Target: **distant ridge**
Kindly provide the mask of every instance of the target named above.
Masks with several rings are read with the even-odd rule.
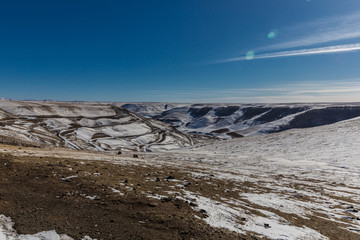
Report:
[[[119,106],[139,114],[170,124],[181,132],[192,134],[193,133],[212,136],[224,139],[278,132],[295,128],[307,128],[330,124],[360,116],[360,103],[336,103],[318,104],[314,103],[304,104],[171,104],[159,103],[155,104],[145,103],[128,103]]]
[[[11,99],[9,98],[4,97],[0,97],[0,101],[11,101]]]

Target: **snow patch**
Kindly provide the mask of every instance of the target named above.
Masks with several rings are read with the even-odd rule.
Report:
[[[302,228],[291,225],[286,220],[275,214],[265,211],[261,211],[268,217],[263,217],[251,214],[247,214],[246,210],[242,208],[228,205],[202,196],[199,196],[188,191],[183,191],[186,197],[184,198],[196,199],[197,210],[205,210],[208,217],[204,218],[204,221],[208,223],[211,227],[225,228],[235,232],[244,234],[247,231],[256,233],[267,237],[271,239],[296,240],[326,240],[327,238],[316,231],[307,227],[302,227]],[[240,218],[244,219],[244,224],[239,223]]]
[[[12,222],[11,218],[7,217],[3,215],[0,215],[0,240],[72,240],[74,239],[65,234],[59,234],[54,230],[49,231],[45,231],[34,234],[18,234],[13,228],[14,223]],[[90,239],[92,238],[85,238],[85,237],[81,239],[83,240]]]

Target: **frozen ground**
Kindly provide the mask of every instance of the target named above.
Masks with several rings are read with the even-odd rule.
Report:
[[[0,215],[0,240],[72,240],[74,239],[70,237],[65,234],[60,234],[60,235],[53,230],[51,231],[47,231],[41,232],[34,234],[18,234],[13,228],[14,223],[13,223],[9,217],[5,217],[4,215]],[[91,240],[91,238],[86,236],[81,240]]]
[[[222,141],[159,153],[141,153],[138,159],[109,155],[59,150],[48,151],[39,149],[31,152],[31,156],[49,156],[56,157],[65,156],[69,158],[109,162],[129,166],[136,165],[178,169],[186,180],[167,180],[167,189],[156,188],[156,193],[149,194],[146,188],[141,190],[144,196],[161,199],[168,196],[190,202],[195,212],[203,213],[203,221],[216,228],[224,228],[242,234],[253,234],[273,239],[360,239],[360,166],[359,162],[360,150],[360,117],[330,125],[312,128],[291,130],[272,134]],[[26,156],[30,154],[28,150],[17,149],[12,154],[19,156]]]
[[[149,177],[145,177],[137,194],[153,199],[163,199],[168,197],[188,202],[193,209],[195,215],[214,228],[224,228],[240,234],[250,234],[271,239],[347,239],[360,239],[360,118],[356,118],[318,127],[286,130],[281,132],[200,144],[192,146],[191,138],[175,130],[169,125],[128,112],[119,113],[119,109],[114,110],[113,106],[101,110],[101,116],[95,116],[94,109],[88,112],[89,106],[82,109],[62,110],[58,105],[45,107],[27,106],[22,110],[12,105],[6,106],[2,105],[0,135],[19,139],[24,142],[47,141],[50,146],[62,146],[63,142],[74,149],[117,151],[125,148],[130,151],[119,155],[81,151],[72,151],[59,148],[47,149],[0,149],[0,153],[22,157],[26,156],[77,159],[99,162],[104,161],[126,167],[134,166],[164,168],[170,168],[179,172],[181,180],[169,178],[162,182],[166,186],[156,186],[152,189],[146,189],[146,182],[155,182]],[[118,184],[108,188],[120,198],[137,185]],[[268,123],[273,124],[295,117],[291,115]],[[159,151],[136,153],[137,158],[133,158],[135,152],[129,150]],[[166,109],[185,107],[179,105],[175,105]],[[162,111],[158,105],[151,111]],[[72,117],[73,112],[83,115],[76,117]],[[239,118],[244,113],[237,109]],[[188,115],[188,107],[182,110]],[[78,174],[72,173],[67,176],[74,176]],[[29,115],[29,107],[33,114]]]
[[[321,234],[324,230],[325,222],[331,222],[333,226],[356,234],[360,233],[360,140],[360,118],[325,126],[305,129],[291,130],[279,133],[218,142],[209,145],[195,146],[165,155],[174,165],[178,162],[187,163],[187,168],[192,169],[196,168],[202,170],[194,173],[198,178],[211,176],[232,183],[228,190],[232,192],[231,197],[207,196],[202,196],[198,193],[186,192],[184,196],[196,198],[199,207],[206,210],[210,216],[205,221],[214,226],[220,226],[236,231],[242,232],[246,231],[255,232],[273,239],[327,239],[326,235]],[[254,209],[259,210],[258,214],[248,214]],[[240,219],[245,219],[243,224],[239,224]],[[353,239],[360,239],[359,235]]]
[[[164,149],[172,149],[192,145],[192,140],[187,135],[180,132],[175,129],[169,124],[163,123],[152,119],[148,119],[122,108],[103,103],[90,103],[52,102],[10,101],[2,100],[0,103],[0,138],[1,142],[21,145],[38,146],[46,145],[51,146],[63,146],[80,150],[89,150],[115,152],[131,150],[140,151],[156,151]]]

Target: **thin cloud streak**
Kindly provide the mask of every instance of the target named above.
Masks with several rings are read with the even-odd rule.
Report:
[[[211,103],[280,103],[303,102],[360,102],[360,79],[352,79],[349,81],[323,81],[315,83],[308,82],[306,83],[298,83],[282,85],[266,88],[258,88],[220,89],[215,90],[205,89],[191,89],[167,90],[165,95],[163,90],[153,90],[143,95],[152,96],[155,91],[157,97],[157,101],[163,100],[168,102]]]
[[[360,12],[355,12],[353,14],[320,19],[300,25],[296,26],[289,27],[282,30],[282,35],[291,36],[302,34],[302,35],[297,37],[295,40],[291,40],[286,42],[275,44],[261,49],[264,50],[287,49],[299,47],[309,46],[317,44],[326,43],[357,38],[360,38]]]
[[[269,53],[265,53],[257,55],[256,54],[250,59],[248,57],[244,56],[226,59],[224,60],[217,61],[217,63],[222,63],[247,60],[261,59],[275,58],[286,57],[296,56],[315,55],[324,54],[337,53],[344,52],[359,51],[360,49],[360,43],[355,43],[357,44],[351,44],[339,45],[324,47],[317,48],[303,49],[298,50],[284,51]]]

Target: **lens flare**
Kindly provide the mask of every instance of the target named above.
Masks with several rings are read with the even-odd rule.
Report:
[[[247,61],[248,60],[252,60],[255,56],[255,52],[253,51],[248,51],[245,57]]]
[[[279,34],[279,30],[278,29],[274,29],[270,31],[267,36],[268,39],[272,39],[276,38]]]

